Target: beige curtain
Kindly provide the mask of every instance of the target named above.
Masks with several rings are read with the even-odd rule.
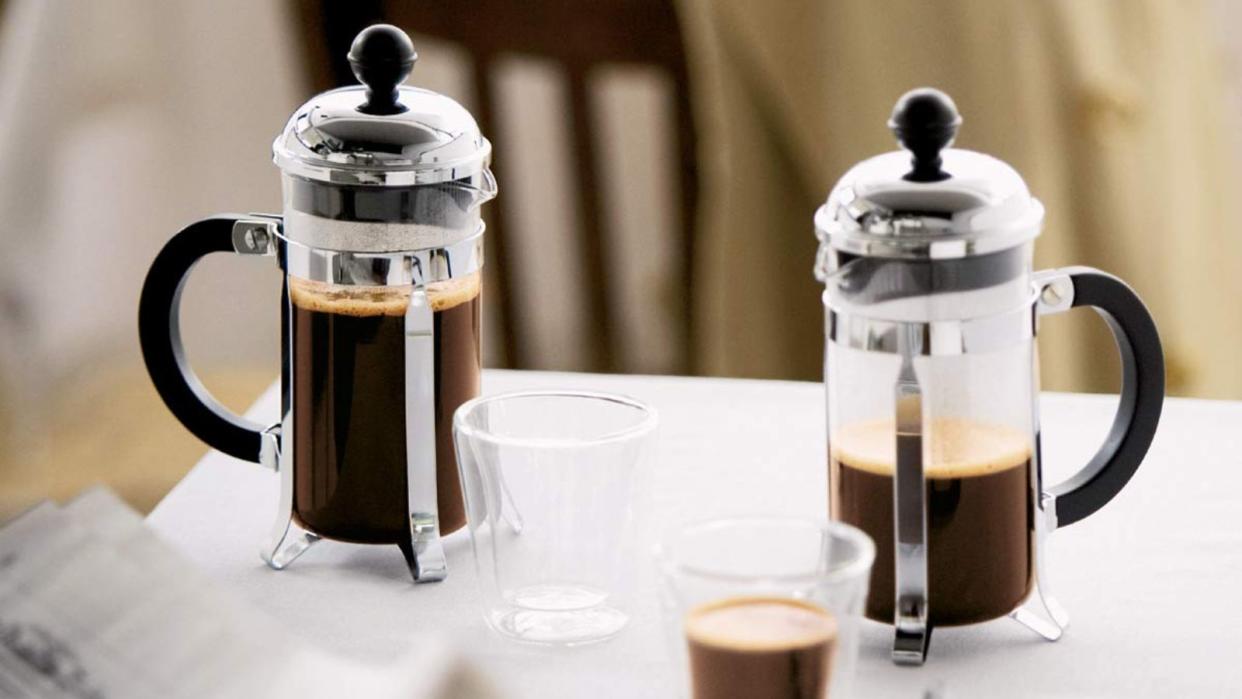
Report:
[[[697,276],[699,364],[707,373],[767,377],[817,378],[821,371],[823,325],[817,287],[810,270],[816,248],[810,218],[836,179],[852,162],[895,147],[884,123],[896,97],[909,88],[929,84],[949,91],[966,118],[957,146],[988,152],[1015,165],[1048,209],[1045,231],[1037,246],[1038,267],[1091,264],[1127,279],[1148,302],[1165,340],[1171,394],[1242,398],[1242,309],[1242,236],[1225,206],[1240,189],[1235,136],[1239,123],[1227,93],[1226,59],[1204,2],[1156,0],[943,0],[787,0],[774,4],[741,0],[681,0],[699,116],[704,181]],[[1115,353],[1102,323],[1087,311],[1044,322],[1041,340],[1045,389],[1114,391],[1117,381]]]

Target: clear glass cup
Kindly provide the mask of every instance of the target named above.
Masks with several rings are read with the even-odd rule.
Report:
[[[663,582],[661,595],[670,643],[682,668],[683,694],[698,699],[733,696],[796,697],[848,697],[858,653],[858,636],[876,547],[866,534],[850,525],[810,518],[746,517],[713,520],[689,525],[663,540],[654,551]]]
[[[639,465],[650,453],[658,417],[653,409],[629,397],[584,391],[516,392],[467,401],[454,415],[454,435],[485,619],[498,633],[521,641],[559,645],[574,645],[604,640],[621,631],[628,622],[635,565],[633,504]]]

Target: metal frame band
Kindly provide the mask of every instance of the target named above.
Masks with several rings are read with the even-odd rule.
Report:
[[[339,285],[374,286],[423,285],[465,276],[481,269],[483,264],[483,227],[475,235],[448,246],[421,250],[390,252],[356,252],[327,250],[310,247],[278,235],[280,266],[286,273],[303,279]]]
[[[251,218],[241,219],[233,226],[234,249],[240,254],[263,255],[277,255],[282,271],[302,279],[339,285],[366,286],[419,286],[466,276],[481,269],[484,263],[483,245],[485,226],[481,223],[472,236],[442,247],[392,252],[360,252],[331,250],[316,248],[288,239],[281,229],[281,219],[275,216],[256,214]]]
[[[1002,349],[1034,340],[1040,316],[1063,312],[1072,308],[1075,291],[1072,278],[1061,269],[1034,273],[1027,302],[1001,313],[965,320],[923,322],[880,320],[837,310],[825,303],[828,326],[828,341],[839,346],[898,355],[901,363],[894,381],[895,464],[893,482],[894,601],[892,659],[899,665],[923,665],[931,636],[928,573],[928,503],[925,497],[924,432],[924,392],[914,368],[914,358],[921,355],[956,355]],[[1046,536],[1057,528],[1055,498],[1043,489],[1038,363],[1037,359],[1030,364],[1032,453],[1028,497],[1034,504],[1036,515],[1028,520],[1033,540],[1035,579],[1030,595],[1008,615],[1049,641],[1059,640],[1069,623],[1069,615],[1051,594],[1045,554]]]
[[[923,421],[923,389],[914,368],[914,357],[921,353],[921,340],[916,327],[906,326],[897,336],[901,365],[894,388],[896,434],[894,446],[896,458],[893,482],[894,572],[894,620],[895,634],[892,657],[897,664],[920,665],[925,661],[931,629],[928,623],[929,578],[928,573],[928,508],[925,495],[925,465],[923,461],[924,428]]]
[[[1071,309],[1074,292],[1072,279],[1059,269],[1033,274],[1030,303],[999,314],[965,321],[909,322],[880,321],[842,314],[829,307],[830,341],[838,341],[831,329],[842,327],[863,332],[845,334],[845,345],[900,355],[901,366],[894,384],[895,462],[893,496],[894,582],[894,638],[890,657],[899,665],[923,665],[931,635],[927,563],[928,551],[928,505],[924,496],[925,470],[923,462],[923,392],[913,365],[915,355],[950,355],[1004,348],[1034,336],[1039,317]],[[1051,642],[1059,639],[1068,625],[1070,616],[1051,594],[1044,553],[1047,535],[1057,527],[1054,498],[1043,490],[1037,359],[1031,363],[1031,427],[1034,445],[1027,493],[1038,513],[1029,522],[1034,540],[1035,580],[1030,594],[1009,616]]]
[[[425,284],[476,271],[482,259],[480,234],[455,246],[404,253],[359,255],[410,264],[400,269],[430,271],[448,276],[422,275],[385,283],[414,285],[405,317],[405,381],[403,387],[406,411],[406,469],[408,542],[399,542],[415,583],[437,582],[446,578],[448,569],[439,528],[435,399],[435,323]],[[291,249],[306,251],[308,260],[342,261],[341,253],[310,248],[285,240],[279,233],[280,218],[271,216],[257,216],[239,221],[233,231],[234,247],[239,254],[271,255],[279,251],[286,274],[282,294],[282,394],[281,421],[265,429],[259,458],[262,464],[280,473],[281,487],[275,520],[261,556],[272,569],[284,569],[322,537],[303,526],[294,515],[294,430],[293,407],[295,403],[293,313],[288,276],[298,274],[285,266]],[[448,264],[462,259],[479,264]],[[387,271],[382,279],[395,279]]]
[[[438,477],[435,396],[435,326],[433,309],[425,288],[417,287],[412,290],[404,321],[405,405],[407,513],[407,524],[410,533],[409,550],[403,548],[411,574],[417,583],[434,582],[444,580],[448,572],[447,562],[441,539],[437,481]]]
[[[827,340],[835,344],[853,349],[902,355],[901,336],[912,333],[921,338],[917,351],[924,356],[948,356],[995,351],[1032,340],[1036,334],[1036,322],[1035,297],[1029,302],[1007,311],[983,317],[961,320],[915,321],[898,321],[872,318],[827,307]]]

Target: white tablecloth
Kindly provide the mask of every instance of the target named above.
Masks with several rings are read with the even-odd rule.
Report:
[[[858,696],[912,699],[936,680],[954,697],[1191,697],[1242,696],[1242,684],[1242,495],[1242,403],[1168,400],[1160,430],[1146,462],[1126,489],[1100,513],[1050,536],[1048,550],[1054,591],[1073,619],[1060,642],[1047,643],[1009,619],[935,632],[927,665],[921,668],[894,667],[888,658],[891,628],[868,622],[862,641]],[[306,638],[350,656],[394,660],[410,647],[412,633],[433,630],[456,638],[513,697],[659,697],[672,695],[675,679],[664,641],[650,571],[642,577],[646,602],[622,636],[603,644],[563,651],[517,645],[489,633],[475,604],[473,562],[464,532],[447,537],[450,577],[444,584],[413,586],[398,549],[321,542],[282,573],[267,569],[257,555],[270,526],[278,490],[277,475],[212,452],[151,512],[149,525],[211,575]],[[660,444],[643,508],[649,515],[646,537],[677,522],[715,515],[745,513],[826,514],[825,423],[821,385],[807,383],[488,371],[483,382],[485,393],[540,387],[586,387],[625,393],[649,402],[661,412]],[[1093,452],[1111,420],[1115,397],[1046,394],[1043,399],[1044,454],[1049,483],[1073,471]],[[278,410],[274,389],[256,403],[250,416],[271,422]]]

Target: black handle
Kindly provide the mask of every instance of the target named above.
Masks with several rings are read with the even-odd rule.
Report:
[[[1165,388],[1164,354],[1154,320],[1136,293],[1120,279],[1087,266],[1062,269],[1073,282],[1073,307],[1091,306],[1101,315],[1113,333],[1122,361],[1122,382],[1119,408],[1105,442],[1087,465],[1078,474],[1048,491],[1056,497],[1057,527],[1074,523],[1094,513],[1115,496],[1136,472],[1154,437],[1162,410]]]
[[[198,260],[212,252],[234,252],[232,237],[233,225],[242,215],[223,214],[193,223],[180,231],[166,244],[154,260],[145,280],[141,294],[138,319],[140,343],[146,366],[157,391],[173,414],[196,436],[213,448],[238,458],[258,462],[262,438],[261,427],[232,413],[212,397],[186,363],[179,325],[179,309],[181,293],[188,274]]]

